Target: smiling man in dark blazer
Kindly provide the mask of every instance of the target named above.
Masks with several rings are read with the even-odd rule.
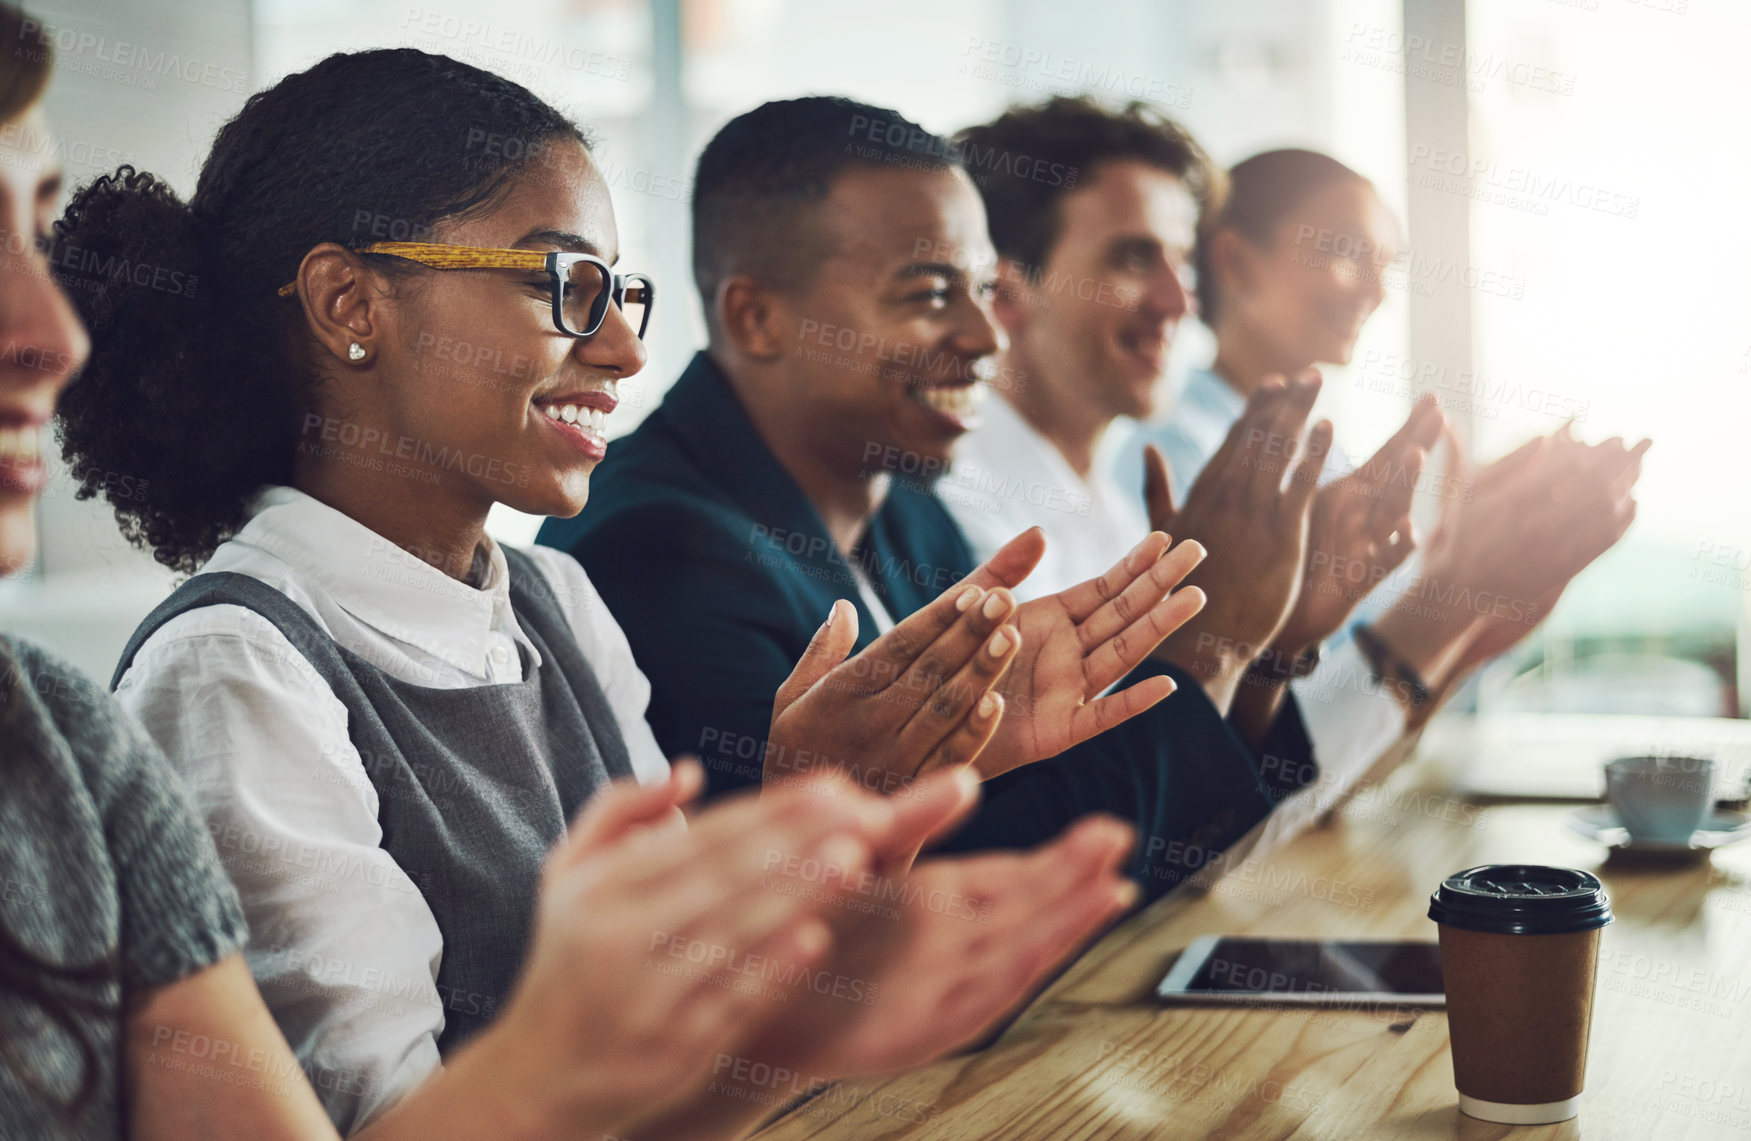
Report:
[[[775,693],[840,598],[852,602],[858,648],[976,570],[969,547],[932,487],[976,413],[1000,339],[985,296],[994,262],[980,198],[950,144],[890,110],[819,96],[765,105],[727,124],[701,156],[694,192],[694,268],[711,339],[640,429],[612,446],[579,518],[547,521],[539,539],[579,558],[627,635],[653,690],[648,717],[667,752],[699,754],[718,793],[774,771],[765,743]],[[1247,832],[1283,798],[1317,776],[1293,702],[1260,741],[1244,740],[1205,694],[1197,675],[1156,645],[1199,604],[1192,588],[1140,618],[1117,593],[1192,552],[1140,534],[1140,548],[1102,578],[1016,609],[1021,644],[1004,682],[1004,720],[979,762],[987,795],[950,846],[965,849],[1032,845],[1088,811],[1107,810],[1137,824],[1141,835],[1133,873],[1151,896],[1167,891]],[[1018,579],[1037,556],[1037,531],[1015,544],[975,581],[990,589]],[[1286,408],[1284,421],[1298,432],[1307,409]]]

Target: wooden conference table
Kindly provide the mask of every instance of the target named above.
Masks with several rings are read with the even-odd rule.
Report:
[[[858,1139],[1100,1141],[1149,1138],[1295,1139],[1560,1138],[1691,1141],[1751,1137],[1751,841],[1678,865],[1629,862],[1563,830],[1564,804],[1480,805],[1448,797],[1431,775],[1414,764],[1351,803],[1337,823],[1305,834],[1274,854],[1245,863],[1203,895],[1171,895],[1112,931],[1045,992],[988,1049],[881,1080],[832,1086],[777,1117],[758,1136],[767,1141]],[[1490,861],[1545,863],[1591,869],[1608,885],[1616,918],[1603,937],[1584,1109],[1573,1122],[1533,1128],[1490,1125],[1458,1114],[1444,1014],[1439,1011],[1186,1008],[1157,1005],[1152,991],[1167,967],[1193,937],[1206,933],[1370,938],[1435,937],[1426,902],[1444,875]]]

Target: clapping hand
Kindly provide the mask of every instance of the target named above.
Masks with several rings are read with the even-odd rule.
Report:
[[[795,1007],[769,1026],[746,1051],[752,1057],[824,1080],[916,1066],[974,1042],[1029,997],[1040,982],[1136,900],[1137,890],[1118,870],[1134,844],[1130,827],[1110,817],[1087,817],[1056,840],[1033,851],[926,859],[902,884],[875,883],[892,906],[848,913],[835,929],[835,952],[821,963],[832,979],[860,984],[861,1002],[815,988],[799,989]]]
[[[1445,692],[1464,673],[1514,646],[1544,619],[1576,575],[1621,538],[1636,515],[1633,493],[1650,440],[1629,446],[1619,437],[1594,446],[1579,442],[1566,426],[1550,436],[1538,437],[1474,473],[1459,471],[1447,481],[1467,493],[1451,503],[1427,549],[1422,577],[1407,592],[1407,599],[1374,624],[1375,633],[1401,662],[1416,668],[1431,693]],[[1416,712],[1426,717],[1432,702]]]
[[[1416,546],[1410,514],[1413,495],[1430,451],[1440,438],[1444,420],[1433,395],[1426,395],[1415,404],[1406,422],[1363,466],[1318,490],[1311,511],[1306,566],[1301,589],[1284,627],[1276,636],[1273,653],[1287,662],[1336,634],[1365,595],[1405,562]]]
[[[1255,392],[1220,448],[1193,483],[1182,507],[1174,505],[1164,460],[1153,448],[1147,453],[1145,493],[1153,526],[1201,543],[1211,554],[1190,581],[1204,588],[1210,600],[1201,614],[1183,625],[1156,650],[1156,656],[1197,674],[1217,708],[1226,714],[1245,668],[1276,638],[1298,597],[1307,550],[1310,514],[1320,469],[1331,442],[1331,424],[1323,421],[1314,427],[1304,447],[1300,437],[1320,388],[1320,377],[1310,371],[1285,384],[1272,379]]]
[[[1650,440],[1644,439],[1630,448],[1620,436],[1590,446],[1575,439],[1567,425],[1478,473],[1473,507],[1481,503],[1492,511],[1496,525],[1490,526],[1473,511],[1456,511],[1453,533],[1442,537],[1438,559],[1430,558],[1429,578],[1474,586],[1473,594],[1489,597],[1488,612],[1480,615],[1455,666],[1456,675],[1493,658],[1515,645],[1547,616],[1574,577],[1619,540],[1636,517],[1634,490]]]
[[[829,773],[711,806],[680,830],[673,817],[700,785],[697,768],[683,763],[667,786],[617,786],[592,806],[548,863],[536,947],[515,1017],[520,1036],[533,1033],[569,1083],[578,1121],[613,1121],[615,1135],[670,1138],[725,1135],[764,1103],[763,1088],[737,1074],[788,1072],[804,1083],[879,1073],[925,1062],[975,1042],[1026,1000],[1043,980],[1135,901],[1138,891],[1119,871],[1135,840],[1127,824],[1090,816],[1035,851],[927,859],[907,874],[890,854],[911,852],[957,825],[977,802],[977,783],[965,769],[923,777],[908,797],[877,797]],[[634,981],[611,989],[617,1001],[603,1010],[577,978]],[[679,939],[689,954],[669,953]]]
[[[1111,694],[1100,696],[1142,662],[1160,642],[1203,607],[1202,591],[1176,589],[1205,555],[1198,542],[1173,543],[1167,535],[1153,531],[1102,576],[1019,606],[1011,620],[1021,642],[1000,687],[1008,710],[976,767],[985,778],[1055,755],[1150,708],[1173,692],[1174,683],[1166,677],[1151,677]],[[1038,559],[1045,539],[1037,527],[1014,539],[967,581],[995,590],[1014,585]]]
[[[857,615],[850,603],[839,600],[776,695],[762,782],[769,785],[815,768],[857,769],[867,788],[892,792],[928,771],[965,766],[976,760],[1001,722],[1004,700],[993,688],[1024,643],[1020,631],[1007,622],[1015,608],[1014,596],[1000,585],[989,589],[977,573],[911,615],[851,659],[845,658],[857,638]],[[1009,586],[1020,582],[1038,561],[1044,544],[1028,543],[1024,551],[1012,543],[993,557],[1007,566]]]
[[[741,986],[726,970],[731,954],[793,973],[811,969],[829,953],[834,941],[828,919],[846,886],[874,864],[899,820],[889,801],[824,778],[800,781],[769,794],[737,796],[700,814],[685,828],[678,816],[703,785],[702,770],[690,762],[676,765],[667,781],[642,787],[624,780],[597,795],[545,861],[530,948],[517,988],[495,1026],[463,1052],[465,1066],[479,1066],[512,1042],[521,1057],[537,1061],[511,1070],[509,1080],[531,1085],[527,1103],[561,1107],[566,1136],[613,1130],[697,1095],[709,1079],[713,1060],[780,1014],[760,988]],[[774,860],[810,859],[841,869],[842,878],[802,893],[772,891]],[[963,785],[937,790],[921,802],[945,819],[968,794]]]

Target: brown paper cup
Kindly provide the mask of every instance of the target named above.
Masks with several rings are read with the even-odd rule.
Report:
[[[1442,925],[1439,932],[1453,1066],[1462,1112],[1487,1121],[1537,1125],[1575,1117],[1584,1082],[1600,929],[1553,935],[1488,934]]]
[[[1601,929],[1610,918],[1609,905],[1599,881],[1584,871],[1498,864],[1451,876],[1431,900],[1431,917],[1437,921],[1454,1073],[1461,1111],[1472,1117],[1507,1124],[1545,1124],[1569,1119],[1577,1115],[1584,1082]]]

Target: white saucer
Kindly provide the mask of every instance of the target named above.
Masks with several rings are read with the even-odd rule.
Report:
[[[1667,853],[1712,849],[1751,839],[1751,812],[1721,809],[1712,810],[1688,842],[1633,841],[1610,804],[1598,804],[1579,808],[1568,814],[1565,823],[1569,830],[1582,837],[1616,849],[1634,852]]]

